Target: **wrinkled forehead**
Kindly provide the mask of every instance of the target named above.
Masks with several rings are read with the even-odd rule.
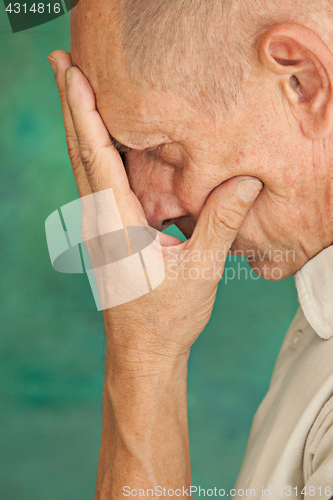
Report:
[[[80,0],[78,4],[71,12],[71,53],[73,64],[79,67],[88,79],[94,91],[98,110],[111,133],[118,130],[126,130],[130,129],[144,131],[158,130],[162,127],[173,128],[178,125],[184,127],[193,121],[194,110],[184,99],[180,99],[170,91],[162,92],[151,89],[139,89],[132,84],[126,70],[124,49],[119,40],[120,30],[120,13],[115,0]]]

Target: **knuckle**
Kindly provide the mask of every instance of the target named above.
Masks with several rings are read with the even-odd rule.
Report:
[[[67,102],[67,94],[65,89],[62,89],[59,85],[58,87],[59,95],[61,102]]]
[[[64,110],[68,108],[70,110],[69,104],[67,100],[67,95],[66,91],[58,87],[59,95],[62,108]]]
[[[95,149],[90,145],[88,144],[80,144],[79,147],[81,159],[84,166],[88,174],[93,167],[96,161],[97,153]]]
[[[73,167],[80,163],[81,161],[81,156],[79,151],[77,145],[76,141],[71,137],[66,137],[67,147],[68,156],[69,156],[71,163]]]
[[[244,216],[236,209],[232,207],[217,207],[212,214],[212,225],[220,231],[229,231],[233,233],[238,231],[241,227],[244,220]]]
[[[68,149],[70,148],[77,147],[77,138],[75,134],[69,131],[66,131],[66,140]]]

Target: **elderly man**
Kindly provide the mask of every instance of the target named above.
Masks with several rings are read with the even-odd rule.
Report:
[[[268,392],[255,417],[246,455],[233,495],[239,498],[304,498],[308,496],[329,499],[333,494],[333,295],[331,288],[333,261],[333,2],[326,0],[116,0],[81,0],[71,13],[71,54],[54,50],[49,59],[60,92],[69,153],[81,197],[112,187],[124,226],[148,224],[160,231],[174,222],[188,239],[185,243],[159,232],[167,275],[161,286],[138,299],[103,312],[107,339],[102,438],[95,499],[117,499],[126,496],[158,496],[158,484],[186,499],[191,495],[191,484],[186,395],[187,365],[190,348],[209,320],[224,263],[217,257],[221,249],[252,255],[250,265],[266,279],[282,278],[295,274],[301,306],[282,347]],[[212,262],[194,261],[199,279],[186,281],[180,272],[174,280],[168,274],[170,261],[177,257],[176,271],[184,253],[202,255],[205,250],[212,250]]]

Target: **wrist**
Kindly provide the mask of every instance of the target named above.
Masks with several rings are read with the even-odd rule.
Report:
[[[130,439],[137,450],[150,449],[152,440],[156,440],[159,433],[164,433],[164,427],[168,424],[174,429],[180,427],[187,434],[187,375],[188,357],[182,356],[177,359],[173,358],[164,358],[158,362],[157,356],[139,358],[133,363],[114,361],[114,356],[107,350],[105,368],[104,404],[109,406],[115,426],[115,435],[122,436],[121,441]],[[155,430],[153,435],[147,431],[152,425]]]
[[[148,318],[130,311],[126,314],[117,315],[114,311],[104,311],[104,317],[105,329],[107,344],[107,352],[114,366],[122,370],[128,369],[131,371],[136,369],[140,372],[145,369],[145,365],[150,370],[159,367],[167,369],[176,365],[184,360],[188,360],[191,346],[180,341],[183,337],[182,332],[178,331],[169,324],[164,323],[162,318]]]
[[[153,384],[159,383],[164,385],[177,383],[178,381],[187,379],[187,368],[190,349],[177,353],[173,350],[154,347],[150,348],[146,345],[120,345],[108,340],[107,342],[105,358],[105,381],[109,384],[124,383],[131,384],[133,383],[139,386],[148,386],[152,388]]]

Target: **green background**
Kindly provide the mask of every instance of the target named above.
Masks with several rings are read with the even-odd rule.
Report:
[[[59,102],[53,73],[45,57],[54,49],[69,49],[69,14],[41,26],[13,35],[2,3],[0,9],[1,96],[0,105],[1,127],[0,142],[1,168],[0,191],[1,195],[0,232],[1,257],[0,380],[1,407],[0,414],[0,500],[86,500],[93,499],[101,428],[101,395],[103,380],[104,331],[101,313],[97,312],[86,276],[55,273],[51,267],[44,232],[45,219],[54,210],[78,197],[67,154]],[[268,387],[271,372],[286,330],[297,309],[297,298],[293,278],[274,283],[243,278],[221,284],[211,321],[192,349],[189,366],[188,400],[193,484],[208,488],[232,488],[242,462],[253,416]]]

